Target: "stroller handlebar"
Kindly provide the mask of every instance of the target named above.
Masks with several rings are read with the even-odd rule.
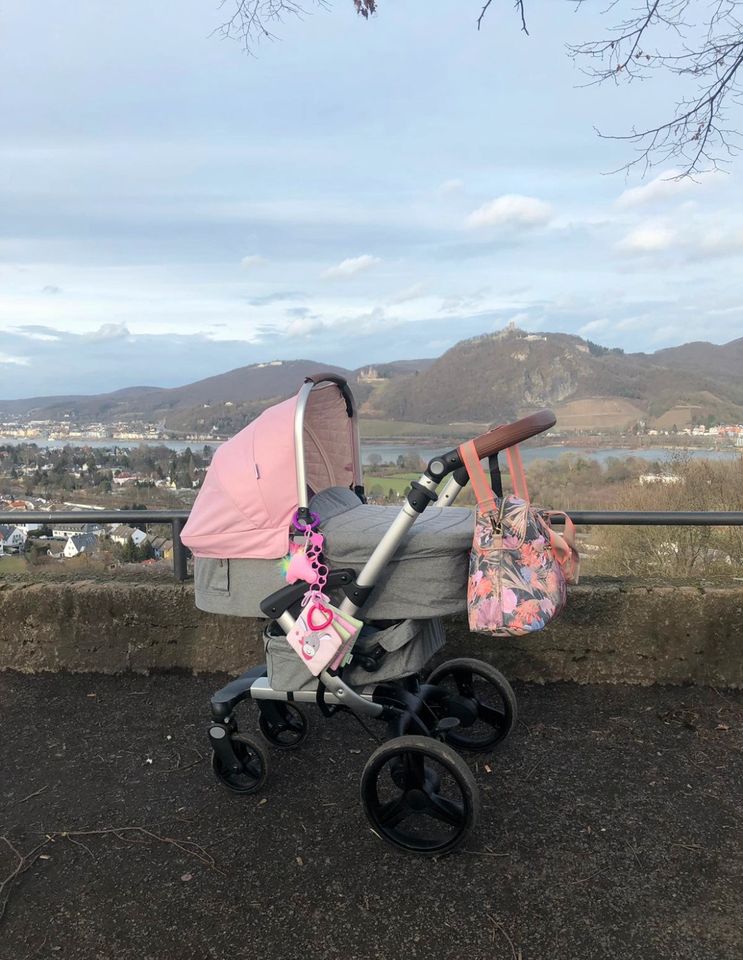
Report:
[[[475,448],[478,455],[481,459],[495,454],[502,450],[524,441],[549,429],[556,424],[556,416],[550,409],[544,409],[512,423],[501,425],[486,433],[474,439]]]

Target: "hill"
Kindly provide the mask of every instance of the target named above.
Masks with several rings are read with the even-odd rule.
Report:
[[[274,361],[246,366],[176,388],[162,388],[147,386],[126,388],[106,394],[86,396],[41,397],[12,401],[0,401],[0,413],[22,415],[39,419],[55,419],[68,413],[75,417],[106,422],[129,418],[159,420],[176,413],[191,412],[195,409],[230,404],[234,406],[260,404],[287,396],[295,392],[305,375],[322,369],[352,377],[352,371],[315,361],[302,359],[293,361]]]
[[[506,421],[541,406],[554,407],[563,430],[629,430],[639,421],[667,428],[708,420],[743,422],[743,338],[721,346],[705,343],[691,343],[650,354],[626,354],[566,333],[530,333],[512,328],[459,342],[437,359],[402,360],[350,370],[312,360],[274,361],[242,367],[177,388],[133,387],[101,395],[34,398],[0,403],[0,416],[58,420],[66,415],[77,422],[160,422],[170,433],[190,432],[226,434],[235,432],[268,405],[294,393],[306,374],[324,369],[346,376],[352,382],[362,416],[375,421],[450,426],[459,423]]]
[[[643,419],[651,422],[670,411],[683,408],[690,418],[702,420],[711,417],[727,420],[743,418],[743,366],[731,364],[713,373],[716,349],[722,355],[731,345],[704,351],[704,362],[697,351],[673,353],[668,359],[656,354],[624,354],[568,334],[530,333],[512,328],[459,342],[420,374],[400,377],[383,385],[368,403],[378,416],[440,424],[460,420],[508,420],[536,407],[549,406],[579,419],[566,427],[587,428],[605,424],[614,428]]]
[[[743,337],[723,345],[717,345],[707,342],[698,341],[660,350],[653,354],[654,361],[662,364],[716,379],[721,375],[726,376],[739,377],[743,376]]]

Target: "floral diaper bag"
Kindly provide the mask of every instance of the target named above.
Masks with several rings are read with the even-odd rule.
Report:
[[[538,511],[530,505],[521,458],[517,448],[507,450],[509,467],[516,496],[497,497],[491,490],[473,442],[469,441],[459,448],[477,499],[476,525],[470,560],[467,602],[470,628],[473,632],[486,633],[496,636],[519,636],[541,629],[561,612],[566,602],[566,582],[577,583],[579,562],[573,523],[563,514],[565,533],[561,536],[551,528],[550,519],[556,513]]]

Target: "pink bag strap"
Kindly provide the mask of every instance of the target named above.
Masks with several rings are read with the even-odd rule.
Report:
[[[566,578],[570,583],[579,583],[580,557],[577,545],[575,525],[569,516],[563,511],[545,511],[544,515],[550,525],[552,517],[561,517],[564,521],[564,531],[562,535],[553,530],[551,526],[548,526],[550,545],[558,562],[564,570]]]
[[[476,450],[474,441],[470,440],[459,446],[459,452],[470,479],[478,506],[487,511],[496,512],[497,508],[494,497]]]
[[[530,502],[525,472],[520,452],[518,445],[506,449],[507,460],[513,488],[515,495],[526,502]]]

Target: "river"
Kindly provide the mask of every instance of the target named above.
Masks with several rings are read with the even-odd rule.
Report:
[[[651,461],[668,461],[676,452],[694,459],[732,459],[743,454],[743,448],[714,449],[696,448],[685,449],[656,447],[646,448],[583,448],[570,446],[548,445],[549,446],[521,448],[523,460],[528,463],[538,460],[554,460],[566,454],[572,454],[604,463],[611,458],[636,457]],[[206,441],[112,440],[40,440],[32,441],[15,438],[0,438],[0,444],[15,445],[32,442],[49,449],[60,449],[69,444],[99,449],[116,447],[124,449],[135,448],[141,445],[162,446],[180,452],[189,447],[194,451],[203,449]],[[362,441],[362,456],[364,464],[369,464],[372,456],[379,455],[383,462],[396,463],[398,456],[418,456],[427,461],[433,456],[450,450],[452,446],[428,445],[424,443],[412,444],[372,441]],[[209,446],[219,446],[218,442]]]
[[[636,457],[650,461],[665,461],[673,457],[675,453],[686,455],[694,459],[732,459],[743,454],[743,449],[730,448],[721,450],[694,448],[683,450],[679,448],[585,448],[557,445],[521,448],[522,458],[526,464],[539,460],[554,460],[564,455],[572,454],[604,463],[611,458],[619,458]],[[446,452],[453,447],[431,446],[420,444],[411,445],[386,443],[362,443],[362,455],[364,463],[369,464],[371,455],[380,455],[383,462],[396,462],[398,456],[418,455],[427,461],[433,456]]]

